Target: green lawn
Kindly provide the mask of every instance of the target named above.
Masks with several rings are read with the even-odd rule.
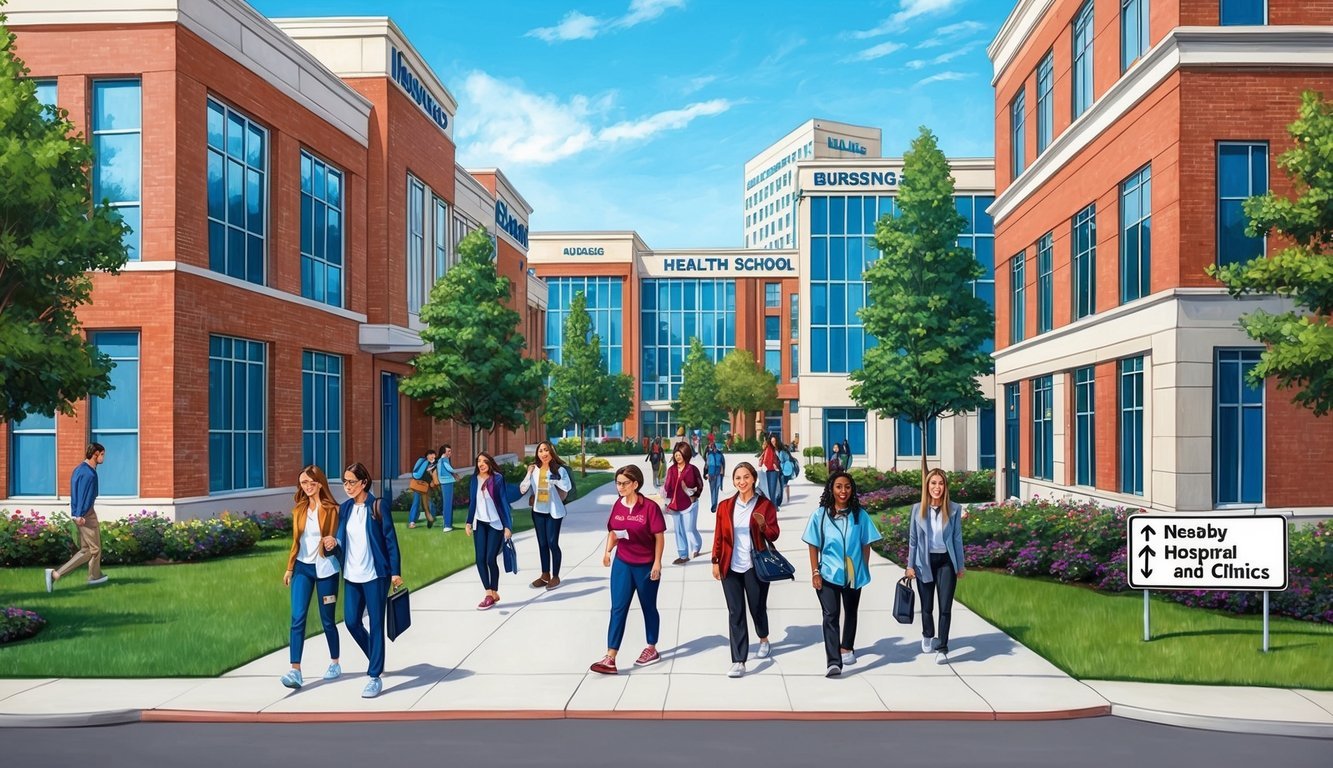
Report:
[[[1103,593],[1081,586],[972,569],[959,581],[957,599],[979,615],[1075,678],[1148,682],[1289,687],[1333,690],[1333,626],[1276,617],[1270,618],[1270,652],[1262,653],[1262,615],[1240,615],[1188,607],[1156,597],[1151,602],[1152,641],[1142,642],[1143,592]]]
[[[0,677],[136,677],[215,676],[287,645],[290,604],[289,589],[281,584],[290,540],[266,540],[246,554],[193,564],[146,566],[108,566],[109,583],[93,589],[80,584],[87,571],[73,573],[50,595],[44,591],[42,568],[0,568],[0,593],[5,603],[37,611],[49,624],[33,639],[0,646]],[[404,512],[396,514],[405,583],[417,589],[474,564],[472,542],[460,529],[444,535],[438,528],[407,530]],[[580,496],[610,481],[612,474],[603,472],[576,479]],[[515,510],[515,529],[521,531],[533,527],[529,510]],[[308,618],[308,637],[322,632],[314,604]]]

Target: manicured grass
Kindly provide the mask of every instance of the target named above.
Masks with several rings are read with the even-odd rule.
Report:
[[[95,588],[82,585],[87,571],[76,572],[57,585],[55,594],[45,593],[41,568],[0,568],[0,591],[5,603],[36,611],[50,622],[35,638],[0,646],[0,677],[140,677],[215,676],[287,645],[291,592],[282,583],[290,540],[270,540],[246,554],[194,564],[108,567],[109,583]],[[437,528],[407,530],[404,513],[395,513],[405,581],[410,588],[420,588],[474,564],[473,544],[460,528],[446,535]],[[580,496],[610,481],[611,473],[596,473],[577,480]],[[530,510],[515,510],[515,529],[521,531],[532,527]],[[320,634],[317,608],[311,604],[306,635]],[[454,512],[460,523],[465,511]]]

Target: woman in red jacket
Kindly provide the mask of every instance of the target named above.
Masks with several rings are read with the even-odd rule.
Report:
[[[777,511],[771,501],[755,492],[758,475],[754,465],[741,461],[733,471],[733,482],[738,492],[720,503],[717,510],[712,561],[714,578],[721,581],[728,609],[732,666],[727,676],[735,678],[744,675],[749,646],[749,638],[745,610],[747,604],[760,642],[757,654],[759,659],[768,658],[770,651],[767,600],[769,585],[758,578],[753,565],[753,555],[778,538],[780,531],[777,519]]]

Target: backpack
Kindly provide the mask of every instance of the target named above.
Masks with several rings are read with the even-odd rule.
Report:
[[[574,481],[574,477],[568,466],[564,466],[560,471],[566,473],[571,482],[571,487],[568,492],[556,488],[560,496],[562,503],[568,504],[578,498],[578,491],[576,483]]]
[[[798,474],[798,467],[796,462],[789,452],[784,451],[781,466],[785,478],[790,481],[796,478]]]

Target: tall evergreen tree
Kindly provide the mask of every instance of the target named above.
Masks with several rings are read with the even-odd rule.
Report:
[[[852,372],[851,397],[860,405],[886,415],[901,415],[919,426],[923,439],[921,463],[923,478],[927,467],[925,443],[929,423],[943,414],[968,412],[988,404],[976,378],[994,371],[991,359],[980,347],[994,332],[994,314],[985,301],[974,296],[972,283],[986,272],[970,250],[956,243],[966,221],[956,210],[951,169],[933,134],[924,126],[904,157],[903,179],[897,200],[898,217],[885,217],[877,224],[876,243],[882,255],[863,273],[868,286],[868,303],[859,313],[867,332],[880,342],[865,353],[862,369]]]
[[[693,337],[682,370],[683,380],[675,406],[678,422],[688,430],[694,428],[706,429],[716,427],[726,418],[726,410],[719,405],[716,367],[699,338]]]
[[[724,410],[739,414],[741,418],[740,432],[744,435],[751,425],[747,414],[772,410],[778,407],[777,380],[775,376],[760,365],[751,352],[734,348],[716,365],[716,377],[718,385],[718,403]]]
[[[1260,255],[1247,263],[1209,268],[1209,273],[1223,282],[1233,296],[1251,293],[1273,294],[1294,299],[1294,310],[1274,315],[1259,309],[1242,317],[1240,324],[1250,337],[1267,345],[1251,374],[1251,382],[1258,387],[1266,377],[1274,377],[1278,387],[1296,389],[1293,401],[1321,416],[1333,411],[1333,106],[1315,91],[1303,93],[1297,120],[1287,128],[1296,145],[1278,158],[1278,165],[1292,177],[1296,199],[1280,198],[1272,192],[1248,199],[1242,207],[1250,222],[1246,231],[1252,237],[1277,233],[1292,244],[1268,259]]]
[[[510,281],[497,273],[493,257],[494,245],[484,230],[474,230],[459,243],[459,262],[433,286],[427,304],[421,308],[422,338],[431,349],[413,359],[414,372],[402,380],[399,389],[410,397],[424,401],[426,413],[438,420],[453,420],[470,426],[474,455],[479,449],[479,432],[499,428],[515,430],[527,424],[527,413],[536,409],[542,402],[544,367],[539,361],[523,357],[526,342],[520,331],[521,315],[509,307]]]
[[[608,372],[602,357],[600,336],[592,331],[592,319],[586,308],[586,298],[581,290],[575,296],[564,322],[560,362],[551,366],[550,388],[547,399],[546,421],[549,427],[556,429],[572,424],[578,432],[582,472],[586,475],[586,455],[585,436],[589,426],[619,423],[628,416],[631,408],[632,378],[626,374]]]
[[[110,389],[110,360],[83,337],[75,310],[90,300],[93,271],[117,274],[129,257],[122,239],[128,228],[104,201],[93,204],[88,174],[93,160],[93,150],[67,119],[66,112],[41,105],[25,65],[14,54],[15,39],[0,16],[0,421],[18,420],[29,414],[73,413],[73,403],[86,398],[104,396]]]

